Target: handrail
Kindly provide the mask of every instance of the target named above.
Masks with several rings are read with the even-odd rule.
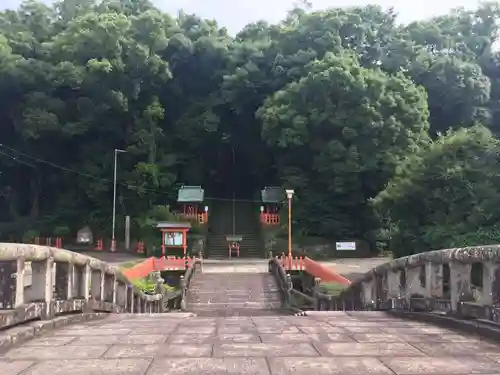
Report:
[[[51,319],[58,315],[67,313],[96,311],[105,312],[155,313],[163,311],[164,295],[160,293],[149,295],[136,288],[118,268],[100,260],[84,255],[53,247],[11,243],[0,243],[0,309],[4,311],[0,316],[0,329],[36,319]]]
[[[368,309],[433,313],[470,319],[478,319],[500,324],[500,245],[489,245],[431,251],[396,259],[378,266],[367,272],[336,297],[318,295],[318,309],[323,310],[351,309],[355,310]],[[477,277],[473,277],[474,272]]]
[[[291,291],[293,288],[292,280],[291,279],[291,275],[286,274],[285,270],[282,265],[276,258],[270,257],[269,262],[269,272],[273,274],[280,290],[282,295],[282,302],[285,308],[291,308],[292,295],[291,297]]]

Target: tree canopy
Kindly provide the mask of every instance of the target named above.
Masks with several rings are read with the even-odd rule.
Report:
[[[0,222],[27,223],[25,227],[64,225],[75,228],[88,223],[101,228],[111,215],[113,149],[127,150],[119,159],[118,212],[137,218],[155,206],[172,203],[180,183],[203,185],[211,197],[221,190],[228,178],[237,179],[249,192],[272,184],[296,189],[295,218],[302,232],[334,239],[359,238],[374,242],[383,234],[393,250],[403,249],[401,254],[445,247],[497,241],[498,158],[500,127],[500,54],[496,48],[500,10],[498,3],[486,3],[474,10],[458,9],[439,17],[406,25],[397,24],[395,12],[375,6],[330,9],[314,12],[296,7],[280,24],[252,23],[233,36],[215,22],[182,12],[175,16],[161,12],[147,0],[60,0],[52,8],[34,0],[27,0],[17,9],[0,12]],[[231,175],[231,158],[238,172]]]

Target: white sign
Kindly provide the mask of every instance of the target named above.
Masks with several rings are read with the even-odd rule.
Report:
[[[336,250],[356,250],[356,243],[354,242],[336,242]]]

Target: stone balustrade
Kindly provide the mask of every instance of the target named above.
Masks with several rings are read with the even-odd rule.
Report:
[[[59,315],[81,312],[104,312],[155,313],[163,311],[163,294],[147,295],[135,287],[130,282],[117,268],[97,259],[62,249],[52,247],[11,243],[0,243],[0,329],[28,321],[38,319],[47,320]]]
[[[283,306],[285,308],[292,308],[292,298],[291,291],[293,290],[293,286],[290,274],[287,274],[280,259],[273,257],[271,253],[269,259],[268,268],[269,272],[273,275],[276,281],[281,294]]]
[[[336,297],[316,293],[317,310],[404,310],[416,312],[431,312],[471,319],[480,319],[500,323],[500,245],[491,245],[433,251],[396,259],[371,270]]]

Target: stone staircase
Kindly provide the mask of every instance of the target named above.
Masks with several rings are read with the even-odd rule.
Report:
[[[189,289],[187,302],[188,310],[200,316],[214,317],[237,316],[253,316],[282,315],[280,293],[272,275],[267,273],[207,273],[197,272],[191,281]]]
[[[244,237],[240,249],[240,257],[245,258],[261,258],[265,256],[264,251],[260,225],[258,221],[258,207],[253,202],[240,201],[236,201],[234,205],[234,216],[233,213],[233,201],[220,201],[215,204],[211,212],[206,256],[213,259],[224,259],[228,258],[228,244],[225,236],[233,234],[233,217],[234,219],[234,231],[235,235]]]

